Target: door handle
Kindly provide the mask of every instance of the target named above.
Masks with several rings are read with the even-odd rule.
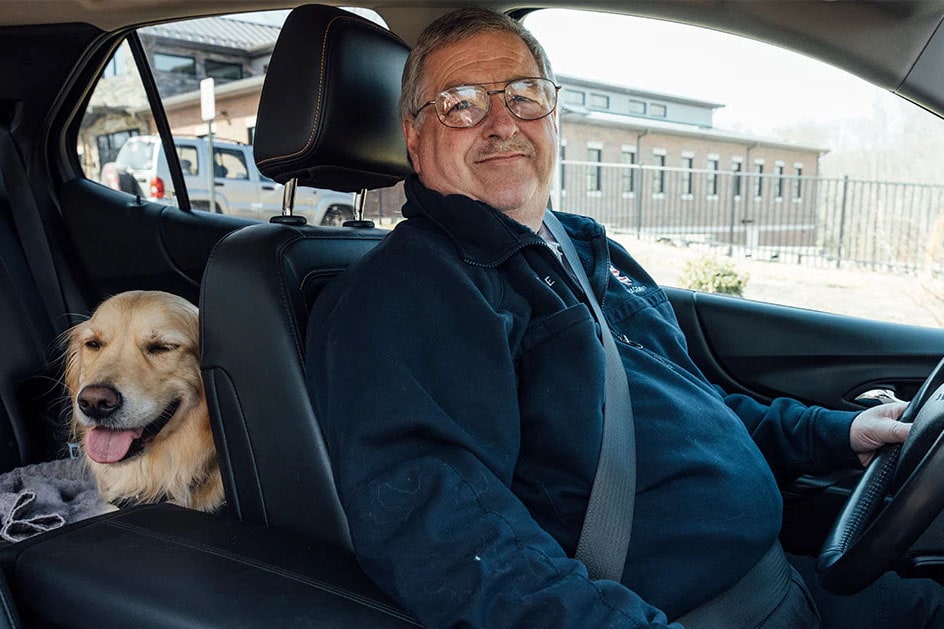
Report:
[[[268,185],[263,185],[262,188],[264,190],[274,190],[275,188],[274,186]]]
[[[904,402],[896,394],[894,390],[886,388],[875,388],[864,392],[855,397],[854,401],[865,406],[875,406],[881,404],[893,402]]]

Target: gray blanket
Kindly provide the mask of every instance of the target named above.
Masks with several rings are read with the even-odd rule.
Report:
[[[104,513],[114,508],[102,500],[83,458],[58,460],[21,467],[0,475],[0,539],[10,542],[17,542],[43,532],[58,528],[65,524]]]

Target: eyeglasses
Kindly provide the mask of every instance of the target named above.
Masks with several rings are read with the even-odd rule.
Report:
[[[413,114],[415,118],[427,106],[434,105],[438,118],[443,125],[453,128],[469,128],[478,124],[489,114],[492,94],[503,94],[505,107],[516,117],[523,120],[537,120],[550,114],[556,106],[558,93],[560,86],[545,78],[528,77],[515,79],[506,83],[502,89],[488,90],[485,86],[498,84],[470,85],[453,87],[440,92],[435,99],[425,103]]]

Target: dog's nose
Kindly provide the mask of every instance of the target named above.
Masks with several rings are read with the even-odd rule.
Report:
[[[121,406],[122,402],[121,394],[117,390],[110,386],[104,385],[90,385],[83,388],[79,394],[77,399],[80,410],[87,416],[93,419],[104,419],[110,415]]]

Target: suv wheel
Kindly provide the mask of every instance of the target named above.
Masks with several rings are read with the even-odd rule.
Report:
[[[341,206],[332,206],[327,209],[321,222],[321,225],[326,226],[342,226],[345,221],[353,219],[353,211],[349,208]]]

